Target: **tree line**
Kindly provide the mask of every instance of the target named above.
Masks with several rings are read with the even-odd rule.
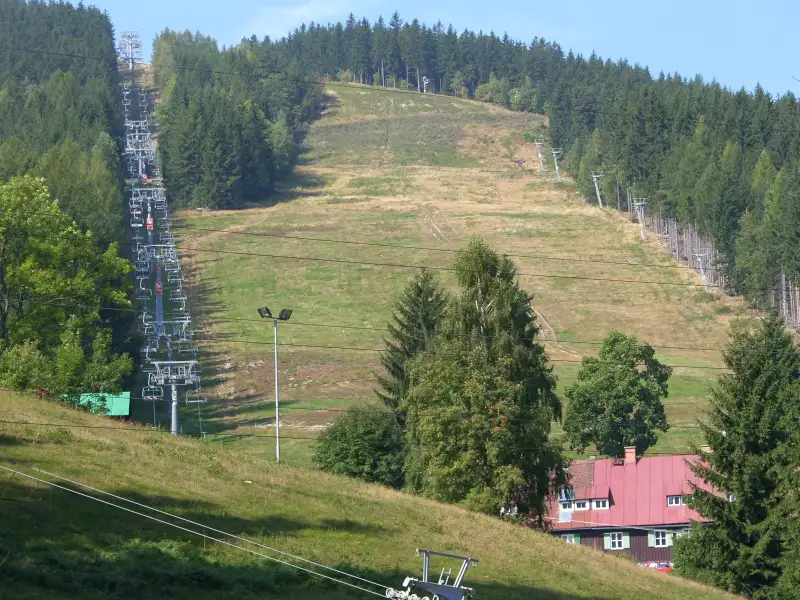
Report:
[[[352,409],[338,418],[317,440],[314,463],[324,470],[390,486],[545,529],[554,515],[547,513],[547,501],[570,484],[564,444],[580,453],[591,447],[601,456],[622,457],[631,445],[640,457],[658,441],[658,432],[669,430],[662,399],[667,397],[671,368],[661,363],[650,345],[615,331],[603,340],[597,357],[584,357],[575,383],[565,389],[566,409],[555,393],[555,375],[540,342],[530,296],[517,285],[513,264],[475,237],[454,262],[459,289],[451,295],[444,292],[434,275],[424,270],[412,279],[397,300],[387,332],[376,393],[382,404]],[[764,318],[734,323],[722,355],[727,370],[714,384],[709,410],[699,423],[707,447],[692,449],[700,458],[688,465],[711,489],[694,488],[688,504],[708,521],[692,522],[691,533],[677,541],[673,560],[678,574],[751,598],[767,600],[797,600],[800,587],[800,521],[800,349],[780,318],[771,313]],[[563,420],[564,438],[551,437],[552,422]]]
[[[603,172],[601,193],[614,197],[617,185],[633,186],[637,197],[648,197],[648,209],[674,218],[712,236],[731,292],[742,293],[759,306],[775,306],[774,289],[783,272],[792,282],[800,281],[800,264],[796,233],[800,225],[800,214],[792,195],[800,177],[800,107],[792,92],[775,98],[758,85],[753,92],[733,91],[713,81],[662,73],[654,77],[646,67],[567,52],[557,43],[534,37],[530,44],[485,32],[456,31],[450,26],[421,24],[416,19],[405,23],[396,11],[387,24],[381,17],[374,23],[352,16],[344,23],[303,25],[271,45],[274,54],[284,60],[297,60],[306,70],[329,78],[422,91],[425,76],[429,79],[428,91],[499,103],[511,109],[544,113],[549,117],[552,145],[564,149],[567,166],[587,200],[595,202],[591,171]]]
[[[303,126],[317,111],[321,97],[320,87],[301,70],[296,61],[277,60],[267,45],[251,39],[235,47],[219,49],[215,40],[202,34],[180,33],[166,29],[155,39],[153,57],[155,84],[161,95],[157,116],[160,130],[158,147],[167,194],[176,207],[200,207],[216,209],[230,209],[265,200],[275,191],[277,182],[288,175],[298,156],[298,142]]]
[[[15,0],[0,0],[0,151],[0,386],[38,390],[52,397],[84,391],[119,391],[133,368],[132,351],[128,294],[130,263],[119,256],[125,213],[118,141],[122,130],[113,29],[106,15],[96,9],[62,3]]]
[[[550,437],[551,423],[562,420],[563,406],[555,391],[556,379],[543,346],[538,342],[539,328],[531,303],[532,297],[519,287],[514,264],[476,237],[458,254],[454,266],[459,287],[455,294],[445,294],[434,275],[425,270],[413,278],[396,302],[392,321],[388,325],[377,394],[385,408],[354,409],[341,417],[320,436],[315,455],[317,465],[326,470],[392,486],[495,515],[512,510],[518,518],[543,524],[547,521],[546,502],[553,492],[568,483],[562,441]],[[659,439],[656,430],[666,431],[668,427],[661,399],[667,395],[671,369],[659,363],[651,346],[614,331],[602,344],[599,358],[585,357],[576,383],[565,392],[570,401],[563,421],[568,444],[579,452],[591,445],[607,456],[624,456],[625,446],[635,446],[640,456]]]

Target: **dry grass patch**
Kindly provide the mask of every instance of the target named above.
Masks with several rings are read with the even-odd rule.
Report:
[[[544,320],[548,349],[561,379],[560,392],[573,380],[581,355],[596,353],[599,341],[614,328],[649,341],[670,364],[679,365],[666,409],[687,423],[702,415],[708,393],[684,386],[696,378],[711,384],[721,363],[719,352],[689,348],[721,348],[730,322],[747,314],[738,299],[706,299],[698,274],[673,264],[654,240],[640,241],[638,227],[611,209],[603,211],[580,200],[569,177],[555,185],[553,173],[537,174],[535,147],[523,138],[545,122],[542,118],[442,97],[409,97],[362,86],[335,86],[336,103],[309,132],[305,160],[274,205],[231,214],[185,214],[184,257],[192,267],[192,314],[200,314],[210,396],[240,409],[242,420],[267,417],[272,409],[272,328],[259,321],[255,309],[262,305],[294,308],[293,323],[281,328],[280,375],[286,400],[295,402],[297,423],[315,422],[301,407],[345,406],[374,402],[372,373],[379,368],[377,350],[394,300],[413,270],[380,264],[449,267],[470,236],[478,233],[516,262],[523,287],[534,295],[534,305]],[[240,232],[395,245],[388,247],[199,232],[191,227],[232,228]],[[689,442],[699,442],[698,432],[677,433],[666,434],[655,450],[686,451]],[[210,249],[287,257],[215,255]],[[508,156],[527,159],[526,169],[520,170]],[[441,271],[444,286],[453,289],[452,274]],[[264,363],[260,369],[242,367],[257,361]],[[220,369],[218,356],[234,368]],[[306,464],[307,451],[296,458]]]

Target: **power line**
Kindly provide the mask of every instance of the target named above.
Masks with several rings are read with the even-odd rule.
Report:
[[[131,307],[110,307],[85,305],[79,302],[67,303],[26,299],[26,303],[44,306],[50,306],[67,308],[73,306],[80,306],[101,311],[123,312],[140,315],[141,311]],[[364,331],[373,331],[385,333],[389,330],[385,328],[340,324],[316,323],[293,321],[288,321],[284,324],[302,327],[328,328]],[[588,345],[602,345],[604,340],[581,340],[577,339],[561,340],[542,337],[536,337],[535,341],[542,343]],[[720,352],[719,348],[708,347],[660,345],[652,346],[657,349],[669,349]],[[212,318],[216,322],[241,322],[258,323],[262,325],[268,324],[262,319],[251,319],[224,316]],[[480,335],[480,339],[491,339],[498,336]],[[518,336],[513,339],[529,339],[524,336]],[[58,300],[69,300],[65,296]],[[470,337],[466,333],[464,337]]]
[[[167,434],[170,432],[157,429],[148,429],[142,426],[134,428],[119,427],[70,424],[48,423],[24,421],[0,420],[0,424],[19,425],[23,425],[60,428],[91,429],[110,430],[137,433],[154,433]],[[204,435],[215,436],[253,437],[245,434],[230,434],[223,431],[218,433],[207,433]],[[285,436],[281,434],[281,438],[312,441],[317,438]],[[260,435],[257,437],[274,438],[277,436],[271,435]],[[136,400],[142,398],[132,398]]]
[[[269,560],[358,590],[384,599],[385,595],[330,576],[253,550],[170,522],[96,497],[21,471],[0,465],[0,469],[43,483],[50,486],[118,509],[180,530]],[[95,490],[102,493],[191,524],[204,529],[221,533],[226,536],[244,541],[298,560],[317,565],[312,561],[256,543],[241,537],[180,517],[176,515],[99,490]],[[367,582],[385,590],[389,588],[381,584],[376,584],[362,578],[322,565],[318,566]],[[52,475],[87,489],[95,489],[85,484],[62,477]],[[43,473],[48,473],[39,469],[35,469]]]
[[[245,236],[261,237],[327,243],[378,247],[394,249],[402,249],[452,253],[457,253],[463,250],[431,247],[346,240],[279,234],[274,234],[255,232],[247,232],[218,229],[182,224],[181,229]],[[675,264],[649,263],[621,261],[589,259],[570,257],[560,257],[551,255],[529,254],[521,254],[500,252],[501,255],[508,257],[584,263],[678,269],[687,269],[693,273],[697,272],[687,265]],[[717,270],[711,268],[706,270]]]
[[[401,263],[382,263],[344,259],[283,255],[203,248],[190,248],[175,246],[185,252],[202,252],[288,260],[322,262],[351,265],[411,269],[426,269],[439,271],[452,272],[457,270],[453,267],[449,267],[425,265],[413,265]],[[613,278],[604,278],[570,275],[559,275],[539,273],[529,273],[517,272],[516,275],[522,277],[563,279],[632,284],[643,284],[701,288],[705,287],[703,283],[672,282]]]
[[[302,562],[328,570],[335,573],[356,579],[368,584],[382,588],[386,587],[382,585],[363,578],[292,554],[257,542],[253,540],[235,535],[161,510],[90,486],[44,470],[42,469],[34,468],[34,470],[69,483],[83,487],[94,492],[103,494],[122,501],[171,517],[190,524],[202,527],[207,530],[227,536]]]
[[[371,352],[382,353],[386,349],[381,349],[352,346],[343,346],[299,344],[279,342],[278,347],[290,347],[314,349],[342,350]],[[266,345],[273,346],[275,342],[224,338],[221,340],[207,340],[223,343],[230,343],[260,345]],[[730,369],[726,367],[705,366],[683,365],[674,365],[667,364],[663,365],[675,368],[722,370],[726,371]],[[553,359],[548,357],[548,362],[582,364],[583,360]],[[608,363],[612,361],[603,361],[595,359],[602,363]]]
[[[253,433],[241,433],[243,434],[221,432],[219,433],[205,433],[205,437],[216,436],[231,438],[256,438],[273,439],[277,436],[267,434]],[[30,423],[32,425],[38,425],[44,427],[56,427],[98,429],[110,429],[122,431],[130,431],[135,432],[137,430],[120,428],[95,426],[69,425],[56,424]],[[655,452],[647,451],[646,456],[675,456],[675,453],[665,452]],[[288,439],[300,440],[310,442],[316,441],[320,438],[314,437],[289,437]],[[538,447],[527,447],[522,446],[514,448],[517,450],[538,450],[542,448]],[[768,430],[777,433],[789,433],[791,432],[780,430]],[[150,432],[166,434],[170,432],[156,430]],[[10,422],[0,421],[0,423],[8,423],[13,424],[16,422]],[[195,437],[187,436],[190,439],[199,439]],[[138,432],[147,432],[147,430],[138,430]],[[562,433],[561,438],[563,439],[566,435]],[[23,424],[26,422],[18,422],[18,424]],[[692,428],[687,427],[687,429],[696,429]],[[282,439],[286,436],[281,435]]]

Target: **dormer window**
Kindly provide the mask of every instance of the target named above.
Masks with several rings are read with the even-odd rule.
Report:
[[[559,505],[561,511],[572,511],[574,508],[574,490],[571,488],[566,488],[559,491],[558,497]]]
[[[608,499],[593,499],[593,508],[597,510],[607,510],[609,507],[609,503]]]
[[[680,495],[671,495],[667,497],[667,506],[680,506],[685,504],[684,496]]]

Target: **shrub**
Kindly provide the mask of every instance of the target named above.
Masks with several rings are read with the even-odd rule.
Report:
[[[314,462],[317,467],[328,472],[358,478],[368,482],[378,483],[397,488],[403,487],[403,477],[402,468],[405,457],[402,431],[392,413],[374,408],[349,410],[337,419],[318,439],[314,454]]]

